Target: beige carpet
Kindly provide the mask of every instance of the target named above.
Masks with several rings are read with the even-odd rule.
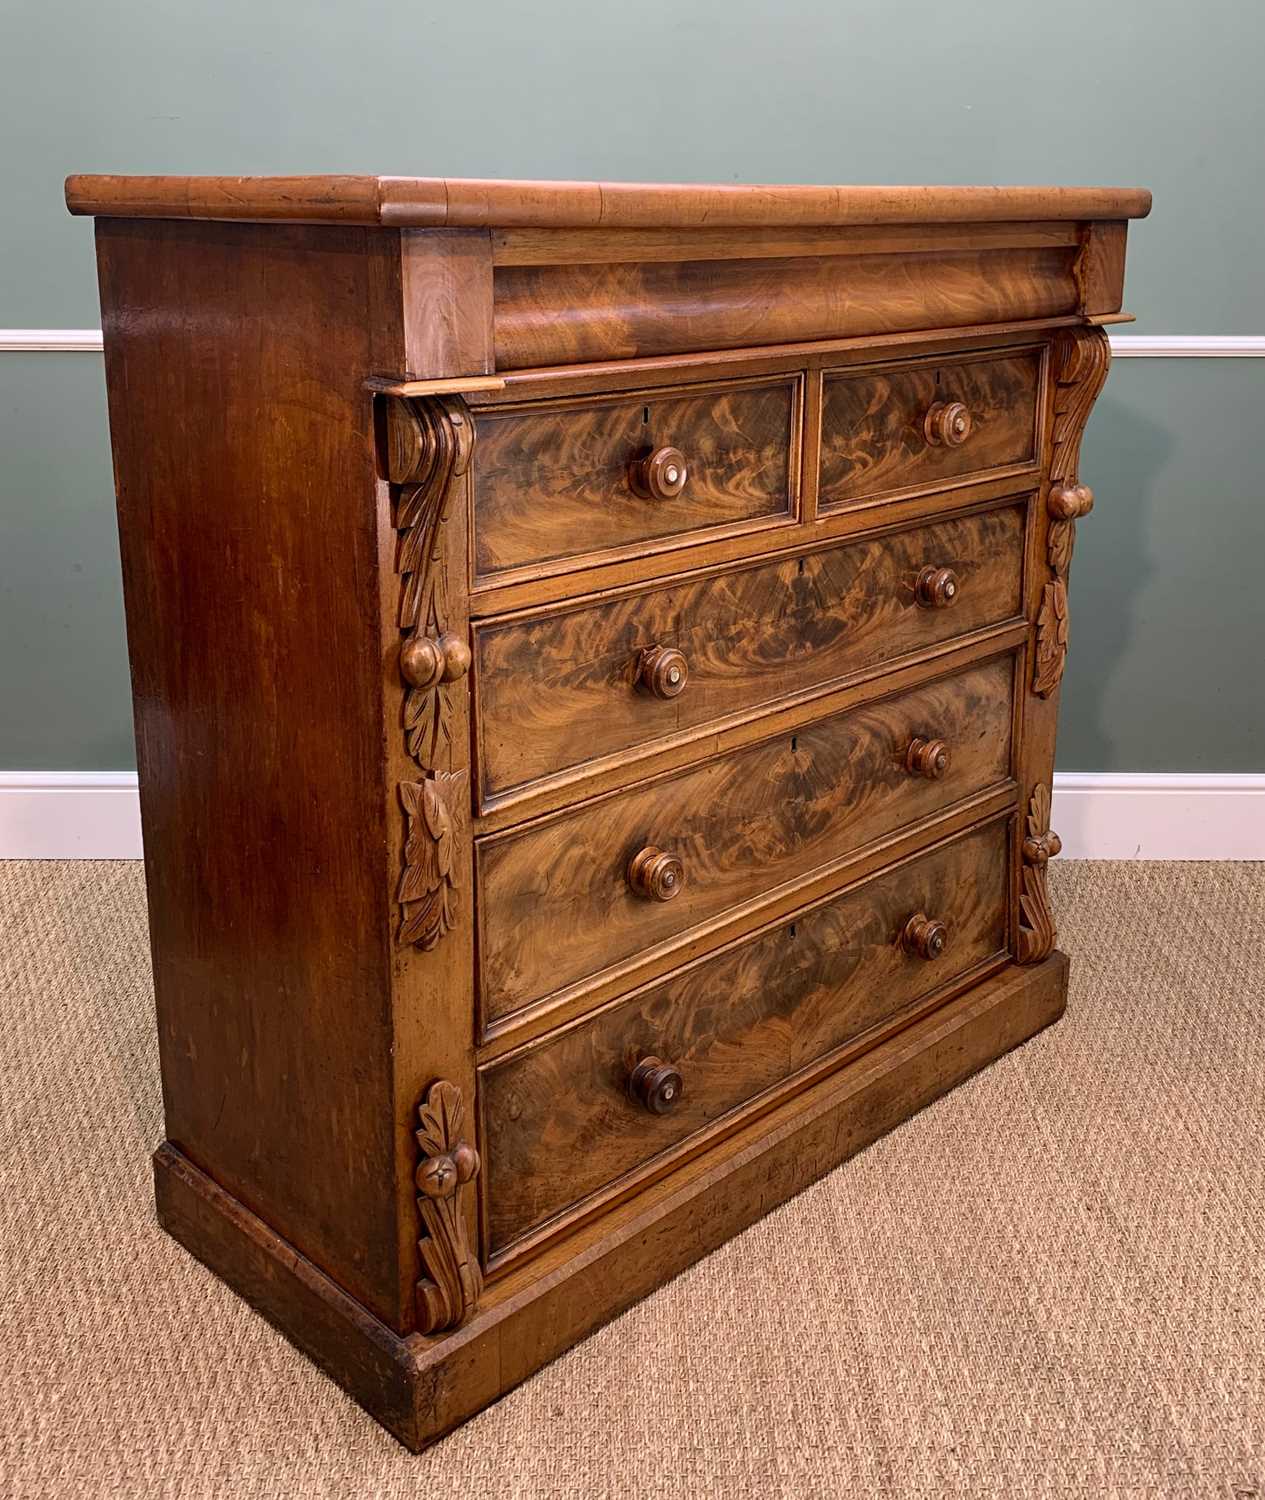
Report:
[[[140,867],[127,863],[0,864],[0,1107],[3,1153],[0,1494],[7,1496],[940,1496],[1265,1496],[1265,865],[1063,865],[1054,873],[1064,944],[1075,960],[1067,1019],[766,1219],[420,1458],[412,1458],[153,1224],[148,1156],[161,1131]]]

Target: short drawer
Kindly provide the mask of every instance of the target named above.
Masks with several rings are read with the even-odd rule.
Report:
[[[703,961],[487,1068],[481,1077],[489,1250],[493,1257],[529,1233],[802,1073],[832,1054],[935,1001],[950,984],[1006,952],[1008,932],[1008,823],[997,820],[932,850],[709,960]]]
[[[518,787],[783,699],[1019,615],[1025,507],[1011,503],[993,510],[624,594],[606,601],[479,624],[474,631],[480,795],[484,807]]]
[[[824,383],[818,508],[828,511],[906,491],[941,486],[947,481],[986,477],[989,473],[1034,464],[1038,454],[1037,416],[1042,354],[1039,348],[1007,354],[901,364],[883,368],[827,373]]]
[[[493,1023],[604,971],[623,966],[699,926],[853,853],[867,844],[1005,781],[1010,771],[1013,657],[1008,654],[875,703],[836,715],[545,820],[476,842],[480,987],[483,1022]]]
[[[795,515],[798,486],[801,376],[787,377],[486,409],[477,412],[474,475],[474,563],[476,579],[494,578],[509,571],[633,548],[661,539],[682,538],[753,523],[787,521]]]

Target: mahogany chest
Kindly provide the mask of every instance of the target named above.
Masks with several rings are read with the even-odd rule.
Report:
[[[746,1224],[1061,1014],[1067,983],[1046,890],[1053,753],[1076,522],[1093,504],[1077,456],[1121,311],[1126,221],[1149,211],[1150,194],[1135,190],[636,186],[355,177],[274,179],[73,177],[71,211],[95,215],[168,1138],[155,1155],[160,1220],[412,1448],[424,1446]]]

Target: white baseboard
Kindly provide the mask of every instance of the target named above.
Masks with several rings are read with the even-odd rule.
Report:
[[[1057,773],[1055,779],[1051,822],[1062,838],[1064,857],[1102,859],[1265,860],[1265,774],[1103,773]]]
[[[139,859],[142,853],[141,828],[136,773],[122,772],[0,772],[0,859]]]
[[[1064,773],[1055,775],[1052,823],[1062,839],[1065,859],[1265,860],[1265,774],[1231,775],[1108,773]],[[140,859],[141,831],[135,773],[0,772],[0,859]]]

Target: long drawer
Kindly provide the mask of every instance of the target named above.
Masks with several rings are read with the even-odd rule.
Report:
[[[620,966],[739,905],[749,903],[882,837],[1005,780],[1010,770],[1013,657],[1007,654],[875,703],[827,718],[677,773],[476,843],[481,1011],[487,1025],[602,971]]]
[[[479,624],[474,631],[480,800],[484,806],[518,788],[589,761],[626,752],[951,640],[1020,614],[1024,505],[1010,501],[999,508],[666,585],[631,591],[608,600]]]
[[[1005,952],[1008,934],[1008,822],[999,820],[975,829],[639,993],[488,1067],[481,1076],[489,1249],[494,1257],[518,1240],[809,1068],[831,1053],[934,1000],[947,986]]]

